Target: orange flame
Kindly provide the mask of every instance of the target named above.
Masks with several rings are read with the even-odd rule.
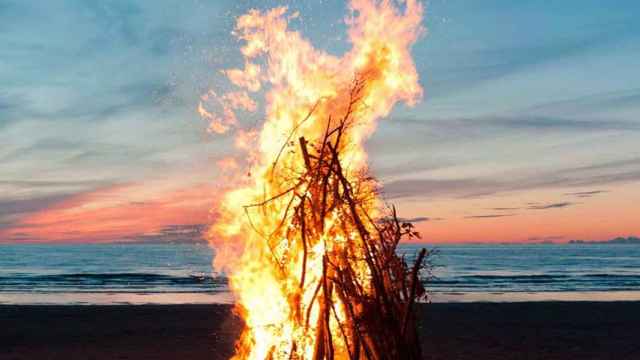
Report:
[[[235,110],[256,111],[256,104],[248,95],[263,89],[266,94],[264,123],[258,132],[239,130],[236,146],[248,152],[249,174],[226,192],[216,212],[220,216],[208,233],[217,254],[213,266],[230,272],[230,285],[237,298],[237,309],[247,325],[238,344],[236,359],[267,359],[312,358],[315,333],[296,324],[292,292],[305,309],[313,296],[315,285],[307,285],[300,289],[301,248],[284,238],[270,246],[261,234],[271,232],[285,216],[285,199],[275,199],[267,211],[256,211],[249,214],[243,205],[258,203],[285,191],[293,185],[283,169],[303,171],[305,164],[300,155],[283,149],[293,135],[316,141],[324,134],[329,122],[350,110],[358,123],[346,133],[341,152],[347,178],[366,169],[366,154],[362,144],[374,130],[377,119],[387,116],[398,100],[413,105],[422,95],[410,49],[422,32],[422,6],[415,0],[405,0],[401,4],[388,0],[351,0],[346,21],[352,49],[340,58],[315,48],[297,32],[288,29],[288,22],[298,14],[287,16],[287,8],[281,7],[264,12],[253,10],[238,18],[234,35],[244,42],[241,52],[245,61],[244,69],[232,69],[224,72],[239,91],[220,96],[212,92],[203,101],[213,97],[222,104],[222,118],[214,115],[201,103],[198,111],[211,121],[211,130],[222,134],[237,125]],[[307,260],[307,284],[318,283],[325,243],[335,247],[346,240],[335,237],[328,226],[324,241],[313,244]],[[359,95],[358,107],[351,110],[354,78],[366,78]],[[291,270],[283,273],[274,262],[272,254],[288,254],[283,266]],[[370,213],[376,214],[376,201],[366,204]],[[317,317],[317,307],[309,309],[311,318]],[[327,214],[329,225],[338,213]],[[273,160],[278,159],[279,168],[273,168]],[[337,348],[336,356],[347,356]]]

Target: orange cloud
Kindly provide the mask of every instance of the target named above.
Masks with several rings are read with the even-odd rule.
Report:
[[[424,221],[415,223],[425,242],[440,243],[473,242],[520,242],[545,241],[566,242],[573,239],[590,240],[605,240],[621,236],[640,235],[640,223],[637,216],[638,200],[638,183],[619,184],[608,192],[598,191],[599,196],[585,197],[584,194],[594,194],[593,190],[543,189],[535,191],[509,193],[472,199],[463,198],[453,199],[435,199],[428,201],[405,201],[398,204],[403,216],[408,218],[421,216],[443,218],[438,221]]]
[[[132,239],[139,236],[159,233],[166,226],[175,224],[186,225],[195,225],[207,222],[215,195],[213,186],[201,184],[181,187],[159,183],[147,183],[141,184],[129,184],[113,186],[79,194],[35,213],[30,214],[22,218],[13,226],[0,232],[0,239],[45,242],[103,242]]]
[[[563,189],[520,192],[477,199],[438,199],[396,202],[405,219],[427,217],[415,223],[425,242],[444,243],[467,242],[530,242],[534,239],[542,240],[551,238],[562,243],[571,239],[604,240],[615,237],[640,234],[640,224],[637,220],[638,183],[619,185],[605,193],[586,198]],[[103,188],[70,197],[23,217],[12,226],[0,231],[0,241],[61,242],[107,242],[117,240],[134,240],[144,235],[156,235],[171,225],[194,225],[210,223],[212,215],[210,211],[217,197],[217,190],[214,184],[177,185],[173,182],[160,182],[148,181],[144,183],[125,184]],[[568,201],[577,202],[572,206],[550,208],[546,210],[530,209],[530,203],[555,204]],[[226,158],[223,162],[233,171],[236,162]],[[487,217],[486,214],[511,216]]]

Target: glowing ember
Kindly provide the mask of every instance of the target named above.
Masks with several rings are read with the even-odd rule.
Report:
[[[315,48],[297,32],[288,29],[288,21],[296,16],[282,7],[263,12],[253,10],[238,19],[234,34],[243,41],[244,68],[224,71],[228,78],[239,90],[222,95],[211,92],[204,97],[198,111],[210,121],[212,132],[223,133],[235,128],[237,132],[236,146],[248,152],[249,170],[225,194],[216,211],[219,216],[208,235],[216,250],[215,267],[230,272],[230,285],[237,298],[237,309],[247,325],[237,346],[236,359],[329,359],[370,358],[390,347],[401,348],[405,343],[372,334],[372,309],[380,312],[380,319],[388,320],[399,314],[409,314],[415,293],[415,276],[393,252],[400,238],[415,236],[409,225],[386,218],[377,195],[377,184],[368,177],[363,142],[374,130],[376,120],[388,114],[397,101],[413,104],[423,94],[409,49],[421,33],[422,6],[414,0],[408,0],[397,6],[392,1],[352,0],[347,21],[352,49],[340,59]],[[266,91],[266,118],[259,132],[238,130],[237,110],[256,111],[256,104],[249,94]],[[409,338],[406,318],[385,325],[394,328],[398,338]],[[207,109],[212,100],[220,110],[220,116]],[[222,161],[225,168],[239,166],[233,161]],[[404,358],[388,353],[384,358]]]

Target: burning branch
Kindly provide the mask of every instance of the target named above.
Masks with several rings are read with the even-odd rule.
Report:
[[[299,136],[299,150],[304,166],[294,181],[295,185],[265,201],[247,206],[261,208],[260,214],[268,213],[270,204],[284,197],[290,197],[277,227],[266,240],[280,239],[285,241],[287,250],[277,254],[272,250],[273,261],[284,273],[284,278],[299,278],[296,288],[289,287],[285,290],[294,309],[291,320],[301,334],[298,339],[292,337],[286,358],[291,359],[420,359],[420,348],[415,329],[415,318],[413,303],[425,294],[418,276],[427,252],[424,248],[418,255],[412,268],[395,253],[400,240],[419,237],[410,223],[399,223],[394,207],[389,217],[372,217],[370,211],[375,209],[372,199],[376,198],[377,186],[373,179],[361,172],[355,173],[345,170],[340,154],[349,144],[344,142],[347,134],[355,125],[354,112],[359,110],[363,82],[355,81],[346,112],[333,129],[330,120],[323,136],[313,142]],[[300,268],[283,266],[284,259],[300,263]],[[302,343],[306,340],[314,345],[312,353]],[[271,174],[278,174],[280,170],[275,160]],[[305,299],[306,289],[313,289],[311,298]],[[295,169],[284,169],[291,173]]]

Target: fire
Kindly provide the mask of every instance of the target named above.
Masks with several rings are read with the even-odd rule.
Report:
[[[363,295],[374,291],[370,279],[375,275],[365,260],[374,250],[384,254],[384,249],[366,243],[379,229],[374,220],[384,215],[377,193],[378,185],[368,178],[364,142],[374,131],[377,120],[387,115],[398,101],[413,105],[423,94],[410,50],[422,32],[422,6],[416,0],[407,0],[399,4],[389,0],[351,0],[346,21],[352,49],[340,58],[315,48],[299,33],[289,29],[288,23],[299,15],[281,7],[266,11],[252,10],[237,19],[234,35],[243,42],[244,68],[225,70],[225,74],[238,89],[222,96],[212,92],[204,96],[198,110],[210,123],[212,132],[223,133],[234,128],[237,132],[236,146],[247,152],[248,170],[226,192],[216,211],[218,219],[209,232],[209,238],[216,250],[215,267],[229,272],[230,285],[237,299],[237,310],[247,324],[238,343],[235,359],[274,359],[351,358],[358,349],[354,342],[366,344],[368,340],[358,338],[357,330],[345,329],[345,322],[364,311],[362,303],[352,309],[334,283],[327,285],[328,280],[338,277],[342,268],[351,269]],[[265,96],[264,109],[266,115],[261,130],[240,130],[237,111],[258,111],[254,97],[263,92]],[[207,109],[212,100],[221,111],[220,116]]]

